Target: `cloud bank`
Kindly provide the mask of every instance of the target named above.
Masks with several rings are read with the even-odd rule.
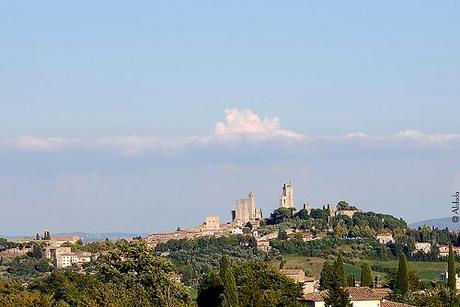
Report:
[[[388,144],[413,145],[421,147],[431,147],[451,149],[460,149],[460,134],[429,134],[413,129],[400,131],[387,135],[370,135],[364,132],[351,132],[341,136],[328,137],[320,136],[313,137],[291,130],[282,127],[280,120],[276,117],[262,117],[252,110],[241,110],[233,108],[225,110],[225,117],[223,122],[217,122],[214,127],[208,135],[198,136],[173,137],[145,136],[134,135],[130,136],[117,136],[96,138],[39,137],[27,135],[5,140],[0,143],[3,148],[12,148],[16,150],[31,151],[43,151],[50,152],[77,149],[106,150],[118,152],[124,155],[136,156],[146,153],[172,153],[184,150],[191,146],[226,145],[226,144],[253,143],[259,144],[264,143],[288,142],[300,145],[318,144],[343,142],[356,143],[379,146]]]

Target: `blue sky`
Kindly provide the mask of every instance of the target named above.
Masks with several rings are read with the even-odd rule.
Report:
[[[235,200],[253,190],[265,214],[276,206],[282,183],[290,179],[295,183],[298,206],[307,201],[316,206],[345,199],[366,209],[394,213],[410,221],[449,215],[449,194],[460,188],[459,152],[460,148],[460,89],[458,85],[460,66],[459,1],[445,1],[441,4],[428,1],[333,1],[329,2],[295,1],[193,1],[135,2],[109,1],[65,2],[59,1],[21,2],[1,1],[0,6],[0,205],[4,217],[0,229],[3,234],[34,233],[48,227],[57,231],[154,231],[199,224],[206,214],[218,214],[226,220]]]

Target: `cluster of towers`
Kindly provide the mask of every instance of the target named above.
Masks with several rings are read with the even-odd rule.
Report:
[[[232,211],[232,221],[238,224],[243,225],[249,222],[258,220],[262,219],[262,214],[261,209],[255,207],[255,203],[256,201],[254,193],[250,192],[247,198],[244,198],[236,201],[236,206],[235,204],[236,209]]]
[[[237,200],[235,206],[235,210],[232,210],[232,222],[233,222],[239,225],[244,225],[250,222],[258,221],[262,219],[262,214],[261,209],[255,207],[256,199],[254,193],[250,192],[247,198]],[[288,182],[283,185],[282,192],[279,202],[279,208],[294,208],[294,191],[292,183]]]

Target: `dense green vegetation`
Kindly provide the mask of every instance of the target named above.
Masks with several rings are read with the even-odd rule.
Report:
[[[275,306],[283,306],[292,307],[301,306],[298,300],[301,294],[301,289],[299,285],[294,283],[288,278],[281,274],[264,263],[256,261],[252,261],[241,263],[232,263],[227,256],[222,256],[219,274],[211,272],[202,277],[200,281],[197,302],[198,306],[202,307],[213,306],[219,307],[230,306],[252,306],[256,307]]]
[[[37,278],[26,288],[13,281],[2,281],[0,289],[0,306],[188,306],[193,305],[193,301],[187,289],[174,279],[174,272],[172,263],[165,259],[154,255],[152,250],[142,241],[119,241],[106,256],[101,257],[93,274],[82,274],[69,270],[63,271],[57,270],[45,277]]]
[[[158,254],[167,253],[169,258],[175,263],[182,276],[182,281],[188,285],[196,285],[200,276],[215,270],[220,266],[219,262],[222,256],[228,256],[232,261],[239,262],[251,260],[257,260],[262,261],[266,260],[270,257],[262,252],[257,251],[255,239],[250,236],[231,236],[227,237],[203,237],[192,240],[171,240],[166,243],[157,245],[155,250]]]

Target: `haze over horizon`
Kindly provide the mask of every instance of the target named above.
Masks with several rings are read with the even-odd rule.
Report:
[[[441,7],[435,3],[415,1],[376,3],[361,1],[352,6],[339,2],[332,8],[324,3],[254,1],[250,3],[169,2],[165,3],[138,2],[134,4],[91,2],[69,3],[47,1],[38,3],[0,2],[0,81],[2,85],[0,92],[0,207],[2,219],[0,235],[34,234],[48,227],[53,232],[153,232],[197,225],[208,215],[219,215],[222,221],[228,221],[235,201],[253,191],[265,217],[277,206],[283,182],[293,181],[297,208],[308,202],[315,207],[344,200],[364,210],[388,213],[411,222],[450,215],[451,193],[460,190],[460,88],[457,81],[460,68],[460,21],[457,15],[460,3],[446,0]]]

